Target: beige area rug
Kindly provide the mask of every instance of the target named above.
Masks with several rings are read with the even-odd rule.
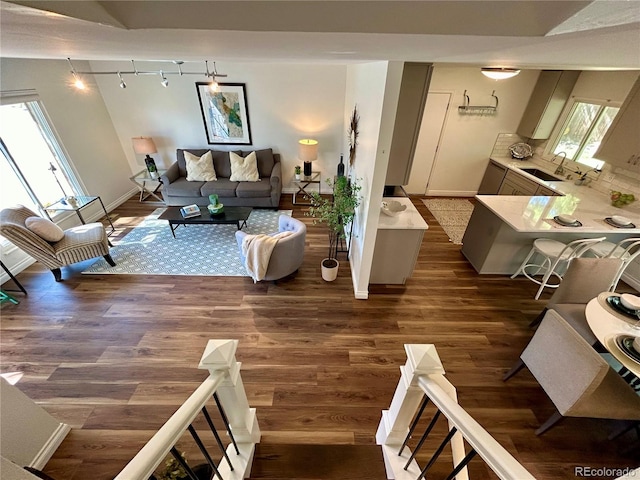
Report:
[[[433,215],[444,230],[453,244],[462,245],[462,239],[472,213],[474,208],[473,204],[469,200],[462,198],[435,198],[433,199],[422,199],[423,202]]]

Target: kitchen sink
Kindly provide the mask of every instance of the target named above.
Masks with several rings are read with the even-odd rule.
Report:
[[[521,170],[540,179],[544,181],[564,181],[564,179],[550,174],[540,170],[536,168],[521,168]]]

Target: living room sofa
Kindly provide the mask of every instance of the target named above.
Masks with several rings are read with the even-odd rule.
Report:
[[[255,150],[257,159],[257,166],[260,178],[257,182],[231,181],[231,163],[228,151],[219,151],[207,149],[177,149],[176,160],[161,177],[163,188],[162,192],[167,206],[181,206],[195,204],[202,206],[209,205],[209,194],[218,194],[219,202],[227,206],[243,206],[273,208],[278,208],[282,190],[282,175],[280,155],[269,149]],[[211,150],[217,181],[188,181],[184,151],[199,157]],[[253,150],[233,152],[246,158]]]

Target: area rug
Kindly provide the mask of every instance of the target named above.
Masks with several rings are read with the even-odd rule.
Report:
[[[110,267],[104,259],[100,259],[81,273],[86,274],[129,274],[152,275],[195,275],[218,276],[249,276],[240,259],[238,246],[235,237],[236,225],[196,225],[178,226],[174,239],[167,221],[157,219],[165,209],[157,209],[110,249],[111,256],[116,263],[116,267]],[[278,217],[282,214],[291,216],[292,210],[252,210],[243,231],[252,234],[277,232],[278,228]]]
[[[462,198],[437,198],[433,199],[422,199],[423,202],[434,216],[453,244],[462,245],[462,239],[472,213],[474,208],[473,204],[469,200]]]

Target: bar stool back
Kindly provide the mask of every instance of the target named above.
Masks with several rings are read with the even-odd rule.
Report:
[[[510,278],[514,278],[521,273],[529,279],[540,286],[535,296],[535,300],[539,298],[542,292],[545,287],[553,288],[557,288],[562,280],[562,276],[561,267],[566,267],[572,259],[581,256],[591,249],[595,245],[605,240],[606,236],[605,237],[591,238],[575,240],[566,244],[557,240],[546,238],[541,238],[534,240],[531,250],[518,269]],[[528,263],[537,254],[543,257],[542,263]],[[554,284],[548,282],[552,275],[558,278],[558,282]],[[533,276],[541,274],[543,279],[539,280]],[[535,268],[535,272],[531,270]]]

